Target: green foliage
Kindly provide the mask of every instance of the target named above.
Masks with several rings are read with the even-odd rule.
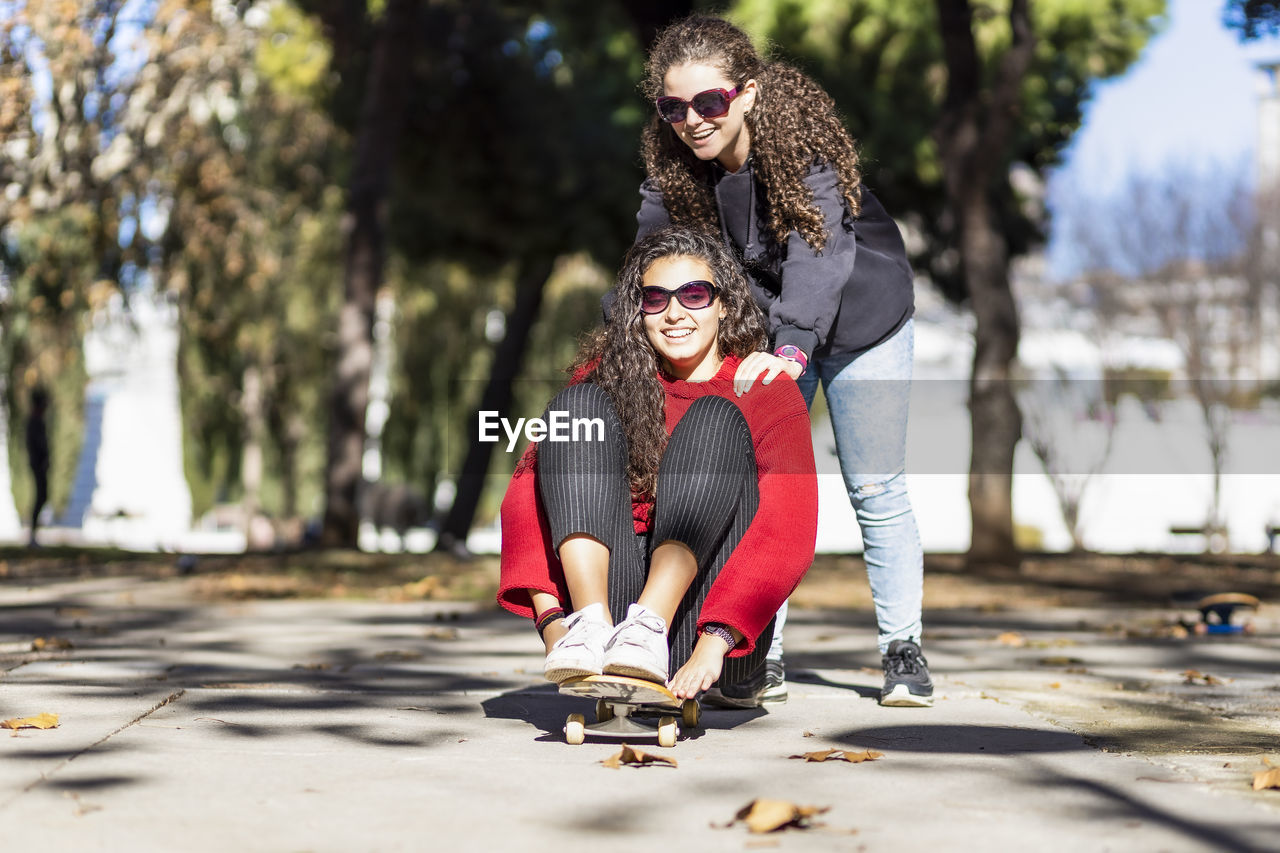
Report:
[[[0,303],[0,337],[10,429],[10,459],[25,460],[20,429],[27,411],[27,392],[38,383],[52,390],[50,493],[55,510],[65,503],[72,481],[81,441],[86,376],[81,345],[87,311],[109,294],[122,268],[132,257],[119,246],[119,199],[130,191],[134,175],[114,167],[114,159],[96,159],[107,139],[124,135],[124,115],[116,105],[129,97],[131,84],[108,73],[113,58],[99,36],[114,32],[124,4],[106,1],[69,16],[67,6],[50,0],[30,0],[7,10],[0,24],[0,174],[0,284],[8,285]],[[15,495],[21,507],[29,501],[29,480],[25,466],[13,465]]]
[[[410,483],[430,497],[442,477],[455,475],[461,464],[470,432],[467,420],[482,391],[492,356],[484,335],[488,312],[498,311],[512,300],[510,269],[482,275],[460,264],[440,262],[414,264],[399,259],[391,268],[397,311],[392,333],[396,348],[391,380],[390,417],[383,434],[384,480]]]
[[[632,216],[640,177],[634,158],[642,115],[634,87],[640,71],[638,46],[631,41],[616,10],[575,1],[539,5],[490,2],[431,5],[414,78],[390,233],[397,248],[414,258],[456,258],[478,269],[499,267],[536,249],[567,251],[584,248],[613,264],[634,231]]]
[[[395,334],[397,353],[390,418],[382,444],[388,478],[412,482],[430,496],[440,476],[458,473],[474,425],[465,422],[483,392],[494,343],[484,336],[489,313],[506,314],[514,303],[513,280],[520,263],[538,252],[565,255],[581,252],[612,270],[634,234],[634,213],[641,173],[636,155],[640,125],[647,112],[634,87],[642,69],[641,51],[617,8],[570,0],[556,3],[439,3],[428,9],[394,193],[389,235],[399,258],[392,271],[399,314]],[[580,331],[599,319],[599,285],[590,297],[564,297],[553,280],[516,389],[516,408],[537,415],[560,384]],[[496,453],[495,470],[505,476],[515,459]]]
[[[50,504],[56,512],[64,506],[69,495],[81,446],[86,373],[80,344],[89,295],[103,292],[82,283],[91,281],[95,270],[89,238],[93,213],[86,205],[72,204],[63,209],[22,223],[12,222],[5,232],[3,266],[7,272],[10,290],[0,312],[0,334],[4,363],[10,367],[4,408],[10,413],[9,448],[15,502],[25,514],[33,489],[28,468],[15,462],[26,459],[22,426],[29,411],[29,391],[39,384],[50,390],[49,438],[51,447]]]
[[[256,61],[258,70],[278,93],[300,100],[318,102],[325,97],[332,83],[331,76],[332,47],[324,38],[319,23],[291,3],[279,2],[270,5],[267,22],[258,47]]]
[[[940,161],[932,135],[946,88],[946,72],[933,0],[821,0],[740,0],[730,6],[730,16],[762,42],[777,45],[776,56],[799,66],[814,76],[835,99],[860,147],[866,184],[881,198],[890,212],[919,226],[927,238],[924,252],[912,261],[927,271],[957,299],[964,295],[945,255],[948,243]],[[1094,80],[1120,73],[1135,59],[1159,23],[1165,0],[1040,0],[1032,5],[1037,43],[1034,63],[1024,83],[1014,162],[1023,162],[1039,174],[1054,164],[1082,119],[1082,108]],[[992,76],[1009,44],[1008,0],[975,6],[975,35],[987,77]],[[1042,237],[1043,222],[1028,220],[1006,180],[990,190],[998,203],[1002,227],[1015,254],[1025,252]]]

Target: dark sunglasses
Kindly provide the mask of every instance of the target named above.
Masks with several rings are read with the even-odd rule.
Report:
[[[646,286],[641,288],[641,311],[645,314],[657,314],[666,310],[672,296],[675,296],[681,305],[688,310],[698,310],[710,306],[720,290],[710,282],[702,280],[693,280],[685,283],[673,291],[657,286]]]
[[[696,94],[688,101],[671,96],[665,96],[655,99],[658,114],[662,120],[673,124],[685,121],[690,107],[704,119],[721,117],[728,113],[731,101],[740,93],[736,87],[727,91],[721,88],[711,89]]]

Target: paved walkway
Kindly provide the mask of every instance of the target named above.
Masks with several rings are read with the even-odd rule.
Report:
[[[706,712],[705,727],[670,750],[644,747],[677,759],[678,767],[603,767],[616,744],[564,745],[563,718],[589,703],[559,695],[539,679],[539,647],[528,624],[500,612],[457,604],[277,601],[206,605],[192,600],[190,580],[0,583],[0,719],[56,712],[57,729],[0,731],[0,847],[7,850],[258,851],[570,850],[893,850],[1280,850],[1280,790],[1254,792],[1250,782],[1267,754],[1280,765],[1280,613],[1264,609],[1254,638],[1142,639],[1163,614],[1152,611],[932,612],[925,646],[939,686],[933,709],[881,709],[874,700],[880,677],[868,614],[796,611],[788,631],[791,700],[766,712]],[[760,837],[727,822],[754,797],[829,807],[817,827]],[[882,752],[876,761],[810,763],[787,756],[831,748]],[[35,638],[68,640],[72,647],[31,650]]]

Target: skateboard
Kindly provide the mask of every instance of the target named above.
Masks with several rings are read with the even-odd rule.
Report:
[[[560,684],[559,689],[562,694],[596,699],[596,722],[588,725],[583,714],[569,714],[564,728],[567,744],[580,745],[589,736],[607,739],[625,740],[656,737],[659,746],[670,747],[675,745],[681,731],[676,718],[688,729],[697,728],[701,714],[697,699],[680,700],[663,685],[635,678],[610,675],[590,675],[572,678]],[[657,716],[657,727],[639,722],[635,718]]]
[[[1251,594],[1229,592],[1202,596],[1193,605],[1201,613],[1201,622],[1194,626],[1195,634],[1226,634],[1249,633],[1253,630],[1252,623],[1246,622],[1238,624],[1232,622],[1233,614],[1238,610],[1255,611],[1260,605],[1260,600]]]

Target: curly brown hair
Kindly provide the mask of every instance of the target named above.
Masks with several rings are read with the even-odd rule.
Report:
[[[794,67],[762,59],[743,30],[718,17],[693,15],[670,25],[659,34],[649,53],[642,90],[650,103],[664,94],[664,78],[670,68],[690,63],[713,66],[737,87],[754,78],[758,87],[754,107],[745,113],[754,174],[764,187],[769,209],[769,227],[777,243],[782,246],[793,229],[819,252],[827,240],[822,214],[805,179],[812,164],[823,161],[836,169],[841,193],[852,217],[860,213],[860,170],[854,141],[844,126],[832,99],[819,85]],[[665,206],[675,224],[720,226],[710,178],[710,163],[701,161],[655,113],[643,131],[643,154],[648,175],[662,193]]]
[[[617,277],[609,320],[585,339],[570,372],[600,386],[609,395],[624,431],[628,449],[628,476],[633,494],[641,499],[654,497],[659,463],[666,448],[665,397],[658,375],[661,364],[646,332],[640,304],[644,275],[659,258],[690,257],[703,261],[710,270],[725,317],[718,323],[717,348],[719,356],[744,357],[767,346],[764,318],[753,297],[741,265],[716,236],[703,231],[671,225],[648,234],[631,248]]]

